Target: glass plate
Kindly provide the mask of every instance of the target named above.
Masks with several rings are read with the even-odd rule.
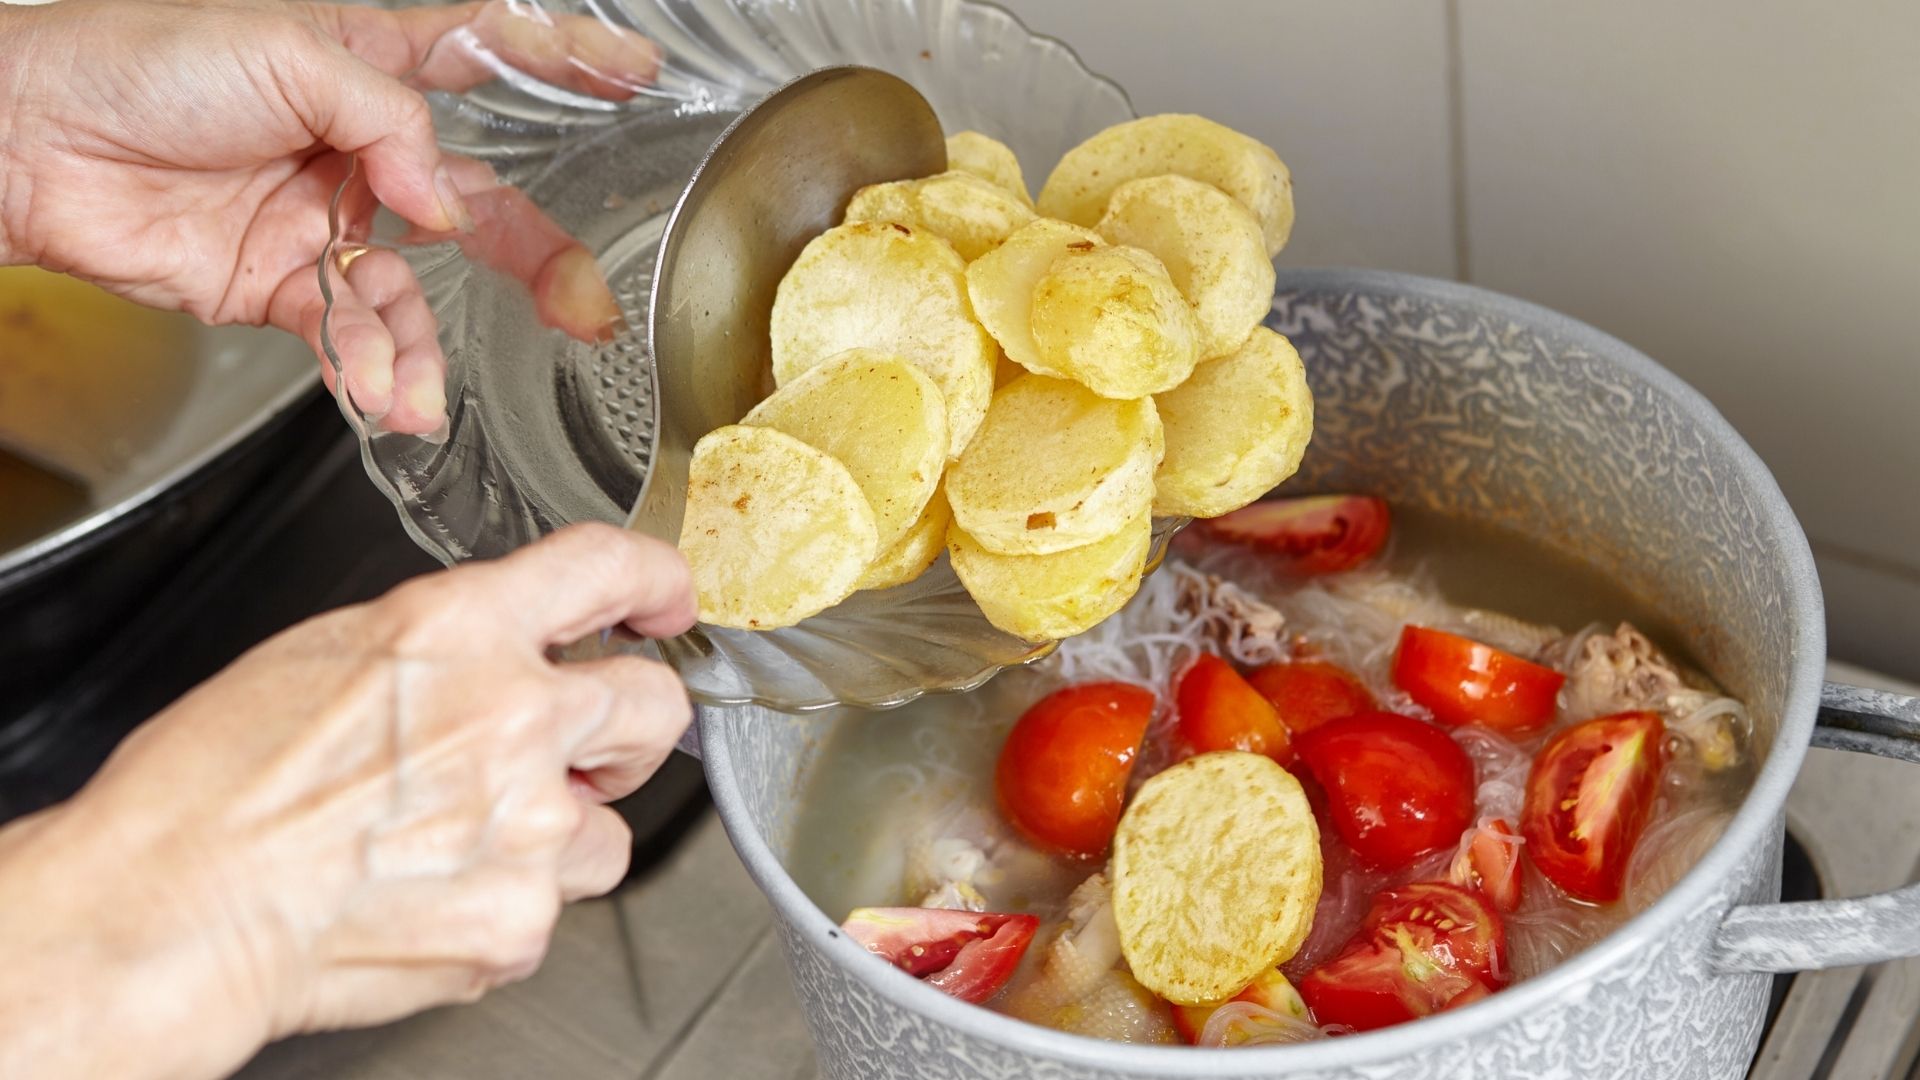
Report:
[[[1119,86],[1090,72],[1064,43],[1032,33],[1003,8],[973,0],[564,0],[540,5],[494,0],[444,35],[410,80],[427,93],[440,141],[451,154],[476,225],[470,234],[423,234],[376,207],[362,177],[351,177],[335,198],[334,226],[321,277],[329,302],[321,336],[332,367],[342,264],[358,292],[405,293],[383,310],[416,323],[402,363],[444,365],[448,421],[437,433],[404,434],[355,407],[336,377],[336,395],[358,435],[367,473],[394,504],[410,536],[444,563],[501,555],[573,521],[624,522],[641,492],[656,445],[659,402],[647,344],[647,311],[660,237],[673,207],[714,140],[743,108],[793,77],[824,66],[857,63],[900,74],[928,98],[947,131],[978,129],[1009,144],[1035,184],[1069,147],[1134,113]],[[1007,665],[1031,662],[1052,650],[993,630],[942,559],[915,583],[860,595],[791,629],[756,633],[701,627],[675,640],[640,642],[613,635],[575,647],[576,656],[631,649],[661,657],[678,670],[698,702],[803,711],[843,704],[887,708],[931,691],[970,690]],[[580,248],[590,255],[624,324],[608,335],[582,323],[577,288],[565,302],[554,281]],[[663,49],[656,76],[636,79],[635,54],[619,33],[640,33]],[[1153,565],[1180,522],[1156,521]]]

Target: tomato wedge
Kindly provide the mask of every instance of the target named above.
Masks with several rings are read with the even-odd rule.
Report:
[[[1377,709],[1373,696],[1357,678],[1342,668],[1324,661],[1299,660],[1267,665],[1252,672],[1246,680],[1273,705],[1281,722],[1292,735],[1298,736],[1331,720]]]
[[[1480,890],[1498,911],[1510,913],[1518,908],[1521,895],[1520,839],[1505,818],[1483,818],[1452,864],[1448,876],[1454,884]]]
[[[1308,1019],[1308,1010],[1299,993],[1277,968],[1269,968],[1238,994],[1226,1000],[1257,1004],[1276,1013],[1304,1020]],[[1215,1010],[1226,1001],[1210,1005],[1172,1006],[1173,1025],[1188,1044],[1195,1044]]]
[[[862,908],[854,910],[842,926],[849,937],[889,963],[961,1000],[977,1003],[987,1000],[1009,981],[1038,927],[1038,917],[1024,914],[993,914],[941,909],[904,907],[900,908]]]
[[[1538,752],[1527,782],[1522,824],[1528,855],[1546,877],[1572,897],[1597,903],[1613,902],[1622,896],[1629,859],[1647,824],[1666,757],[1664,724],[1656,712],[1635,711],[1594,719],[1559,732]]]
[[[1092,859],[1106,852],[1122,811],[1127,782],[1154,709],[1154,694],[1131,684],[1104,682],[1069,687],[1044,697],[1025,712],[1003,743],[996,770],[996,789],[1001,810],[1014,828],[1038,847],[1064,855]]]
[[[1474,767],[1464,750],[1437,726],[1394,713],[1375,711],[1332,720],[1299,737],[1294,746],[1302,762],[1326,792],[1333,826],[1363,864],[1382,869],[1404,868],[1422,855],[1456,843],[1474,817]]]
[[[1273,705],[1229,664],[1210,653],[1203,653],[1181,674],[1175,695],[1181,739],[1196,753],[1233,750],[1262,754],[1285,766],[1293,760],[1289,735]]]
[[[1364,1031],[1407,1021],[1479,1000],[1506,983],[1504,927],[1499,917],[1477,893],[1446,883],[1424,881],[1379,893],[1355,937],[1331,960],[1312,970],[1300,981],[1299,990],[1320,1025],[1341,1024]]]
[[[1273,554],[1288,571],[1301,575],[1327,574],[1352,569],[1372,559],[1384,546],[1390,533],[1390,513],[1386,501],[1372,496],[1328,495],[1262,501],[1203,523],[1207,534],[1225,541],[1253,545]]]
[[[1393,681],[1433,714],[1437,721],[1448,726],[1475,724],[1506,733],[1523,734],[1543,728],[1553,717],[1558,692],[1566,677],[1561,673],[1473,640],[1442,631],[1409,625],[1403,629],[1392,672]]]

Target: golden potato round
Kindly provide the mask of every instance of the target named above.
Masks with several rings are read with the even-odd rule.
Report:
[[[994,389],[997,390],[1027,373],[1026,369],[1007,358],[1004,352],[999,352],[996,358],[994,382]]]
[[[715,430],[697,441],[691,458],[684,520],[679,547],[691,567],[702,622],[725,627],[762,631],[792,625],[847,598],[878,552],[877,531],[868,501],[847,466],[796,438],[768,427],[732,425]]]
[[[1062,254],[1036,285],[1032,301],[1030,329],[1037,349],[1037,371],[1075,380],[1104,397],[1126,399],[1143,397],[1176,387],[1190,375],[1199,357],[1199,330],[1193,309],[1159,260],[1148,252],[1133,247],[1102,247]]]
[[[1008,358],[1029,371],[1039,370],[1038,350],[1031,332],[1031,309],[1035,287],[1059,257],[1072,250],[1091,250],[1105,243],[1091,230],[1046,219],[1037,219],[1010,236],[1001,246],[967,266],[966,273],[967,292],[975,315]]]
[[[1127,966],[1143,985],[1177,1006],[1216,1003],[1238,992],[1262,971],[1292,958],[1307,937],[1321,891],[1323,871],[1317,826],[1300,782],[1265,755],[1228,751],[1195,756],[1148,779],[1127,808],[1115,834],[1112,857],[1113,909]]]
[[[861,222],[834,227],[808,243],[778,286],[771,314],[772,360],[776,383],[785,384],[810,367],[850,348],[869,348],[909,360],[930,376],[942,394],[947,409],[950,458],[965,447],[979,425],[992,392],[994,341],[974,318],[966,292],[966,265],[950,245],[930,232],[897,223]]]
[[[987,551],[957,526],[948,531],[948,548],[954,572],[992,625],[1005,632],[1035,642],[1061,640],[1086,631],[1121,609],[1138,589],[1151,541],[1151,515],[1142,513],[1111,536],[1088,545],[1044,555],[1002,555]]]
[[[1300,357],[1285,337],[1263,326],[1256,329],[1242,348],[1231,355],[1202,362],[1187,383],[1154,398],[1165,433],[1166,452],[1155,478],[1154,513],[1165,516],[1215,517],[1253,502],[1296,472],[1313,431],[1313,400]]]
[[[945,490],[957,524],[985,550],[1006,555],[1048,554],[1090,544],[1110,536],[1152,506],[1154,472],[1165,448],[1152,398],[1122,401],[1100,397],[1075,382],[1028,374],[996,392],[977,439],[948,470]]]
[[[1130,181],[1116,188],[1096,229],[1109,243],[1143,249],[1158,257],[1178,290],[1192,304],[1200,333],[1200,357],[1224,356],[1240,348],[1271,308],[1276,276],[1256,219],[1243,205],[1213,186],[1174,174]]]
[[[919,517],[938,486],[947,461],[948,437],[944,401],[930,377],[906,360],[873,350],[852,349],[820,363],[782,386],[742,418],[742,424],[770,427],[794,437],[840,461],[850,470],[872,508],[882,552],[898,542]]]
[[[890,588],[915,580],[935,562],[944,546],[951,519],[951,512],[944,494],[936,490],[919,517],[900,539],[880,554],[856,585],[856,590],[874,590]]]
[[[1030,209],[1034,204],[1026,184],[1021,167],[1014,152],[1002,143],[977,131],[962,131],[948,137],[946,143],[949,169],[970,173],[981,177],[1012,193]]]
[[[1289,170],[1271,148],[1246,135],[1200,116],[1166,113],[1122,123],[1098,133],[1065,154],[1044,185],[1036,205],[1043,215],[1090,227],[1102,217],[1113,190],[1130,180],[1173,173],[1216,186],[1245,205],[1260,221],[1268,256],[1276,254],[1285,246],[1294,216]]]
[[[844,217],[847,222],[896,222],[931,232],[948,242],[963,259],[971,261],[1001,245],[1008,236],[1035,218],[1030,206],[993,182],[968,172],[951,171],[923,179],[897,181],[864,187],[854,194]]]

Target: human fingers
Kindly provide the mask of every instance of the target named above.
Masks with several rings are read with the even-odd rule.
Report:
[[[539,648],[571,643],[588,634],[623,623],[648,636],[672,636],[690,628],[696,615],[690,574],[683,558],[670,544],[601,522],[571,525],[497,560],[463,566],[447,576],[472,580],[478,602],[491,610],[529,644]]]
[[[404,434],[427,435],[440,429],[446,420],[446,360],[438,342],[438,322],[410,265],[395,251],[372,248],[349,261],[345,276],[351,295],[374,314],[393,342],[388,381],[391,389],[390,406],[380,421],[382,429]]]
[[[593,805],[586,807],[575,833],[561,853],[557,874],[561,897],[567,902],[603,895],[613,889],[624,878],[631,860],[633,839],[630,827],[617,812],[606,806]]]
[[[638,656],[620,655],[564,665],[561,669],[569,678],[594,680],[607,690],[606,707],[593,717],[580,717],[565,733],[572,743],[569,760],[575,782],[585,786],[598,801],[613,801],[632,793],[651,777],[673,750],[692,718],[692,709],[684,684],[668,666]]]

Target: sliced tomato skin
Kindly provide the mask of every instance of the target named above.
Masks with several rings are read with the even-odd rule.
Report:
[[[1631,855],[1647,825],[1666,761],[1665,730],[1661,717],[1654,712],[1634,711],[1590,720],[1558,732],[1539,750],[1528,778],[1521,826],[1528,856],[1549,880],[1570,896],[1595,903],[1610,903],[1621,898]]]
[[[1566,678],[1561,673],[1476,641],[1446,632],[1410,625],[1403,629],[1392,671],[1393,681],[1446,726],[1476,724],[1505,733],[1524,734],[1542,729],[1554,716],[1557,695]]]
[[[1093,859],[1105,854],[1120,816],[1129,777],[1153,712],[1155,697],[1151,692],[1131,684],[1104,682],[1068,687],[1049,695],[1030,707],[1011,730],[1001,750],[996,769],[996,793],[1003,814],[1014,828],[1038,847],[1066,856]]]
[[[1294,745],[1302,763],[1325,791],[1332,825],[1363,864],[1380,869],[1404,868],[1422,855],[1456,843],[1473,820],[1475,775],[1472,761],[1457,743],[1436,726],[1395,713],[1374,711],[1330,721],[1300,736]]]
[[[1033,915],[978,913],[938,908],[856,908],[841,927],[849,937],[889,963],[961,1000],[977,1003],[987,1000],[1009,981],[1038,927],[1039,919]]]
[[[1476,1001],[1505,984],[1505,931],[1500,918],[1478,893],[1446,883],[1424,882],[1385,891],[1376,898],[1358,933],[1338,955],[1305,975],[1298,988],[1319,1024],[1341,1024],[1365,1031],[1396,1024]]]
[[[1264,500],[1203,523],[1206,534],[1225,541],[1251,545],[1269,552],[1286,571],[1303,576],[1333,573],[1352,569],[1374,558],[1386,544],[1391,530],[1391,515],[1386,501],[1372,496],[1350,495],[1326,495]]]
[[[1235,750],[1265,755],[1283,766],[1291,763],[1294,757],[1287,728],[1282,724],[1273,705],[1228,663],[1211,653],[1203,653],[1181,674],[1176,691],[1178,728],[1182,741],[1196,753]]]
[[[1499,911],[1509,913],[1517,910],[1522,894],[1521,863],[1517,833],[1504,818],[1482,819],[1450,870],[1449,877],[1455,884],[1479,890]]]
[[[1266,665],[1252,672],[1246,680],[1273,705],[1281,722],[1293,736],[1301,735],[1331,720],[1378,709],[1370,691],[1355,676],[1334,664],[1315,660],[1298,660]]]

